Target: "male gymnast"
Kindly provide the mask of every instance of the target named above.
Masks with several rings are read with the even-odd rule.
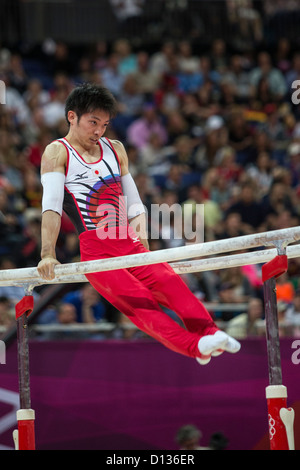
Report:
[[[149,251],[147,236],[145,209],[133,179],[128,170],[128,158],[123,144],[117,140],[111,141],[104,136],[107,127],[116,113],[117,104],[109,90],[99,85],[83,84],[73,89],[66,100],[65,113],[69,128],[66,137],[54,141],[46,147],[41,164],[41,180],[43,187],[41,235],[42,239],[41,260],[38,265],[38,272],[43,279],[52,280],[55,276],[55,266],[59,263],[56,257],[56,244],[60,229],[62,210],[68,214],[79,234],[81,260],[86,261],[141,253]],[[235,353],[240,350],[240,343],[219,329],[204,306],[193,294],[178,274],[166,263],[88,274],[87,279],[102,296],[124,314],[141,330],[173,351],[195,359],[201,364],[207,364],[211,358],[224,352]],[[183,320],[184,328],[161,309],[162,305],[176,313]],[[132,225],[140,228],[135,232]]]

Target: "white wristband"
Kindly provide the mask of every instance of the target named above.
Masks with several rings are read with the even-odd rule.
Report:
[[[41,181],[43,188],[42,208],[42,212],[50,210],[56,212],[61,215],[63,210],[64,190],[65,175],[60,172],[46,172],[41,177]]]
[[[140,197],[135,183],[130,173],[129,173],[121,177],[121,182],[124,196],[126,197],[127,207],[127,214],[129,219],[133,218],[145,212],[145,208],[142,202]]]

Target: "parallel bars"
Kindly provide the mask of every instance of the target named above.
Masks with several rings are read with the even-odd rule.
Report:
[[[18,426],[18,431],[14,431],[14,437],[16,449],[25,450],[35,450],[34,421],[34,412],[31,408],[30,399],[28,339],[27,326],[27,318],[33,308],[33,299],[30,294],[35,287],[42,284],[86,282],[85,274],[96,272],[113,270],[174,261],[171,265],[178,274],[223,269],[250,264],[258,264],[267,263],[263,267],[263,276],[265,303],[267,345],[268,349],[269,380],[271,384],[266,389],[269,417],[269,426],[270,446],[272,450],[290,450],[294,448],[293,424],[294,414],[292,408],[286,408],[287,389],[282,385],[281,375],[280,343],[279,344],[275,279],[287,270],[287,259],[300,257],[300,245],[287,246],[294,242],[300,240],[300,227],[279,230],[198,244],[193,244],[180,247],[132,255],[92,261],[59,265],[55,266],[55,280],[47,281],[39,277],[37,268],[28,268],[0,271],[0,285],[18,286],[22,285],[25,290],[25,296],[16,308],[16,314],[18,334],[18,360],[20,401],[21,409],[17,412]],[[250,250],[262,246],[272,246],[277,248],[212,258],[216,254]],[[190,258],[199,258],[205,256],[209,258],[186,261]]]

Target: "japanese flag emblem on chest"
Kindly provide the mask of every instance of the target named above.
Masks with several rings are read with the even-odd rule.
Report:
[[[93,176],[98,179],[98,178],[102,176],[100,167],[98,165],[97,167],[92,169]]]

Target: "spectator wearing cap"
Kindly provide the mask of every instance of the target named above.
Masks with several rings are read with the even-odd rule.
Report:
[[[199,64],[194,62],[189,61],[189,62],[185,61],[185,63],[182,63],[179,71],[177,76],[178,78],[178,84],[179,90],[185,93],[193,93],[197,91],[199,87],[203,84],[203,78],[201,73]]]
[[[204,128],[205,134],[203,143],[197,152],[197,156],[198,166],[204,171],[213,166],[214,164],[217,153],[222,147],[228,143],[228,135],[224,120],[221,116],[217,115],[212,115],[207,118]]]
[[[223,119],[221,116],[217,115],[214,115],[208,118],[206,123],[205,130],[208,132],[217,131],[215,130],[220,130],[224,125],[225,124]]]

